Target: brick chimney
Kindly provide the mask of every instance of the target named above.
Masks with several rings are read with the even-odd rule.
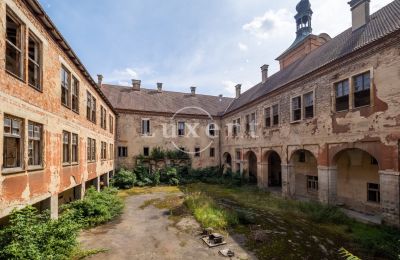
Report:
[[[267,81],[268,77],[269,65],[265,65],[267,64],[263,65],[261,68],[262,76],[262,83],[265,83]]]
[[[132,86],[134,90],[139,91],[140,91],[141,85],[141,80],[138,80],[132,79]]]
[[[355,31],[363,26],[369,22],[370,18],[370,0],[351,0],[351,1],[347,3],[350,5],[352,13],[352,30]]]
[[[236,91],[236,98],[239,98],[241,94],[241,87],[242,85],[241,84],[237,84],[235,87]]]
[[[219,101],[221,102],[223,98],[223,95],[221,93],[219,96]]]
[[[162,92],[162,89],[163,83],[157,83],[157,88],[158,92]]]
[[[104,79],[103,75],[99,74],[97,75],[98,79],[98,86],[101,87],[102,85],[103,77]]]
[[[190,87],[192,97],[193,96],[197,95],[196,94],[196,88],[197,87],[194,86]]]

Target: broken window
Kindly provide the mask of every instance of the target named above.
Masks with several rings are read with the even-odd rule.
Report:
[[[354,105],[356,108],[359,107],[366,106],[370,104],[370,73],[368,72],[357,76],[353,78],[354,84]]]
[[[200,157],[200,149],[201,148],[197,147],[195,149],[195,157]]]
[[[31,166],[41,166],[42,164],[42,125],[36,123],[30,122],[28,124],[28,165]]]
[[[78,135],[76,134],[72,134],[72,146],[71,162],[73,163],[77,163],[79,162],[79,158],[78,157],[79,155],[78,150],[79,152],[78,146],[79,148],[79,142]]]
[[[215,136],[215,124],[211,123],[210,125],[209,123],[209,135],[211,136]]]
[[[305,94],[303,98],[304,98],[304,118],[309,119],[314,117],[314,96],[313,92],[311,92],[306,94]]]
[[[215,157],[215,148],[211,147],[210,150],[210,157],[213,157],[211,158]]]
[[[22,154],[23,156],[22,149],[22,120],[20,119],[9,116],[4,116],[4,133],[3,156],[3,168],[11,168],[22,167]]]
[[[38,39],[31,33],[29,34],[28,49],[28,83],[33,87],[38,90],[41,90],[41,45]]]
[[[148,147],[144,147],[143,150],[143,154],[146,158],[147,157],[150,155],[150,148]]]
[[[279,125],[279,105],[277,104],[272,107],[273,121],[273,126],[275,126]]]
[[[88,138],[87,149],[88,154],[87,157],[88,162],[95,162],[96,160],[96,140],[91,138]]]
[[[233,121],[233,136],[235,137],[240,133],[241,129],[240,129],[241,127],[240,122],[240,118]]]
[[[185,122],[178,122],[178,136],[184,136],[185,134]]]
[[[101,128],[106,129],[107,121],[107,113],[106,109],[102,106],[100,106],[101,110],[100,118],[100,122]]]
[[[148,119],[142,119],[142,135],[150,135],[150,120]]]
[[[271,127],[271,109],[269,106],[267,109],[266,107],[264,111],[265,117],[265,127],[267,128]]]
[[[112,133],[113,135],[114,131],[114,119],[112,115],[110,113],[109,117],[109,121],[110,133]]]
[[[126,147],[120,147],[122,146],[118,147],[118,157],[128,157],[128,148]]]
[[[107,158],[107,143],[103,142],[101,142],[101,158],[102,160],[106,160]]]
[[[307,176],[307,187],[308,191],[313,192],[318,191],[318,176]]]
[[[79,82],[73,75],[72,78],[72,107],[71,107],[74,112],[79,113]]]
[[[96,100],[93,95],[89,92],[87,92],[87,119],[92,122],[95,123],[96,123]]]
[[[20,22],[16,19],[9,12],[6,16],[6,70],[19,78],[23,78],[23,63],[22,42],[23,42],[22,37],[22,26]]]
[[[297,121],[301,120],[301,98],[300,96],[298,97],[292,98],[292,121]]]
[[[349,109],[349,80],[344,80],[344,81],[337,83],[335,87],[336,91],[336,110],[337,112],[341,111],[345,111]]]
[[[70,88],[71,75],[70,72],[64,67],[62,67],[61,70],[61,91],[62,89],[61,97],[61,101],[63,105],[69,108],[70,106],[70,93],[71,95]]]
[[[367,183],[367,188],[368,196],[367,198],[369,202],[380,203],[380,185],[378,184],[371,183]]]
[[[255,133],[256,131],[256,113],[252,113],[251,115],[250,128],[251,133]]]
[[[62,137],[63,143],[63,162],[64,164],[69,163],[71,162],[70,153],[71,138],[71,134],[69,132],[63,131]]]
[[[245,120],[246,118],[246,127],[245,125],[246,129],[246,133],[249,133],[250,131],[250,115],[246,115]]]

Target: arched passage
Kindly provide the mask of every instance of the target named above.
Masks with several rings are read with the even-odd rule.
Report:
[[[257,184],[257,158],[256,154],[252,151],[250,151],[246,153],[247,167],[247,176],[250,183]]]
[[[292,155],[290,161],[290,169],[289,175],[291,186],[290,190],[291,194],[296,197],[317,200],[318,198],[318,173],[317,160],[315,156],[309,151],[305,150],[296,150]]]
[[[333,161],[336,165],[337,169],[337,202],[347,208],[367,213],[381,214],[380,194],[379,162],[370,154],[360,149],[346,149],[336,154]]]
[[[264,154],[263,159],[263,185],[268,187],[272,187],[281,188],[282,186],[282,177],[281,158],[280,156],[277,152],[273,151],[269,151]]]
[[[224,166],[224,170],[232,169],[232,155],[231,157],[230,153],[224,153],[223,158],[224,165],[222,166]]]

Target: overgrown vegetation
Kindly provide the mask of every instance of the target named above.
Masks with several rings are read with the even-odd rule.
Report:
[[[50,259],[77,259],[81,257],[93,254],[102,250],[83,251],[78,249],[77,235],[81,229],[107,222],[122,212],[123,204],[121,199],[116,196],[117,191],[114,189],[106,189],[102,192],[98,192],[93,189],[89,189],[84,200],[74,202],[64,207],[58,220],[52,220],[48,211],[40,214],[36,208],[29,206],[21,210],[14,211],[10,216],[9,224],[0,230],[0,259],[31,259],[35,260]]]

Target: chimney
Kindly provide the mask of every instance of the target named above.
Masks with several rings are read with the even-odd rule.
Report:
[[[192,97],[193,96],[197,95],[196,94],[196,88],[197,87],[194,86],[190,87]]]
[[[141,80],[138,80],[132,79],[132,86],[134,90],[139,91],[140,91],[141,85]]]
[[[367,23],[369,22],[370,16],[370,0],[351,0],[351,1],[347,3],[350,5],[352,13],[352,30],[355,31],[363,26]]]
[[[101,87],[102,85],[103,77],[104,79],[103,75],[99,74],[97,75],[98,79],[98,86]]]
[[[223,95],[221,93],[219,96],[219,101],[221,102],[223,98]]]
[[[267,81],[268,77],[269,65],[265,65],[267,64],[263,65],[261,68],[262,76],[262,83],[265,83]]]
[[[163,83],[157,83],[157,88],[158,92],[162,92],[162,89]]]
[[[236,98],[239,98],[241,94],[241,84],[239,84],[235,86],[236,90]]]

